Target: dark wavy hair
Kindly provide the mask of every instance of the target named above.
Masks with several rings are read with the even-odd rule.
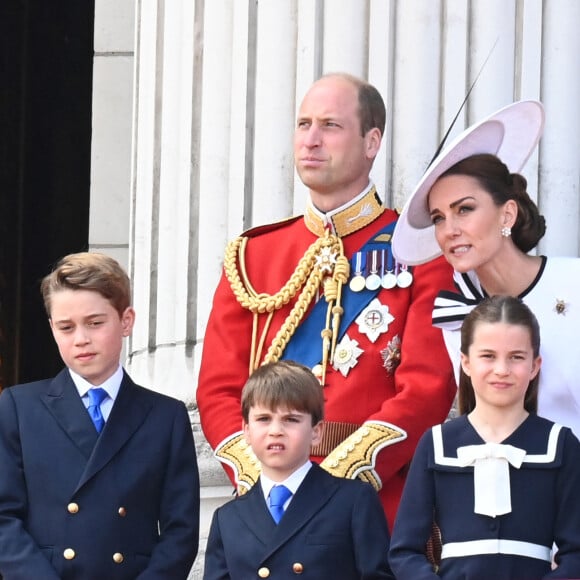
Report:
[[[458,162],[440,176],[461,175],[472,177],[477,180],[481,187],[490,194],[495,205],[500,207],[509,200],[514,200],[517,204],[518,209],[516,221],[512,229],[511,237],[518,248],[525,253],[536,247],[546,230],[546,225],[544,216],[540,214],[537,206],[527,192],[527,180],[519,173],[510,173],[508,168],[497,156],[489,154],[476,154]]]
[[[467,356],[473,342],[475,330],[480,323],[503,323],[525,327],[529,332],[534,358],[539,357],[540,343],[540,331],[538,321],[530,309],[518,298],[510,296],[496,295],[485,299],[479,304],[466,316],[461,329],[461,353]],[[475,408],[475,395],[471,379],[461,367],[459,381],[458,406],[460,414],[467,414]],[[539,372],[530,382],[524,398],[524,407],[529,413],[537,414],[537,405],[539,376]]]

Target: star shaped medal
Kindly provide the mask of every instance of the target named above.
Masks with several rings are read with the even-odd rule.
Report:
[[[346,377],[351,369],[357,364],[359,357],[364,351],[358,347],[358,343],[355,339],[350,339],[346,333],[335,349],[333,364],[333,367]]]
[[[370,303],[360,314],[355,321],[358,326],[359,332],[368,336],[369,340],[374,343],[382,333],[387,332],[389,325],[395,318],[390,314],[388,306],[381,304],[378,298],[374,298]]]

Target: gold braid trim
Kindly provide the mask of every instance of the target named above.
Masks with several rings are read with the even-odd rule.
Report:
[[[222,462],[227,464],[233,469],[235,478],[237,485],[237,494],[242,495],[248,491],[257,481],[261,471],[261,464],[251,448],[246,441],[243,433],[238,433],[219,444],[214,453],[215,457]]]
[[[280,359],[291,337],[295,331],[312,301],[315,297],[322,281],[322,276],[319,270],[315,267],[309,275],[303,288],[295,304],[274,338],[265,356],[264,362],[274,362]]]
[[[253,330],[249,374],[259,366],[266,335],[270,327],[273,312],[282,308],[298,295],[296,302],[271,343],[262,364],[279,360],[291,338],[323,283],[325,298],[329,305],[326,320],[326,326],[322,333],[322,349],[323,385],[326,366],[334,351],[341,317],[343,310],[340,305],[342,285],[348,281],[350,265],[346,257],[341,239],[326,230],[325,235],[319,238],[308,248],[285,285],[274,295],[256,292],[249,279],[245,265],[245,251],[248,241],[247,237],[241,236],[229,243],[225,253],[224,270],[233,292],[241,306],[254,314]],[[259,340],[257,316],[268,313],[265,325]]]
[[[329,280],[325,287],[325,296],[326,300],[329,304],[329,308],[327,314],[327,329],[330,325],[332,329],[331,343],[330,348],[331,358],[330,362],[332,363],[337,341],[341,317],[344,311],[340,305],[342,296],[342,286],[347,283],[350,272],[350,264],[343,253],[337,257],[333,278]],[[330,323],[330,315],[332,315],[332,323]]]
[[[341,443],[319,464],[334,476],[352,479],[359,478],[372,484],[378,492],[382,486],[380,478],[374,469],[376,462],[376,457],[379,452],[386,447],[406,439],[407,435],[405,431],[388,423],[376,421],[371,421],[365,423]]]

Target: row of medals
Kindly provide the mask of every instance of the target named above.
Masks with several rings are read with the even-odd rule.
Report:
[[[349,282],[350,289],[354,292],[360,292],[365,289],[373,291],[382,287],[386,289],[399,288],[407,288],[413,283],[413,276],[409,267],[394,261],[389,251],[384,250],[373,250],[365,252],[357,252],[353,258],[354,273]]]

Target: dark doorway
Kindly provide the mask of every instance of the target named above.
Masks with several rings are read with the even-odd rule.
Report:
[[[60,256],[88,248],[88,239],[94,13],[94,0],[3,0],[0,5],[0,385],[4,387],[54,375],[63,366],[53,343],[39,292],[39,282]]]

